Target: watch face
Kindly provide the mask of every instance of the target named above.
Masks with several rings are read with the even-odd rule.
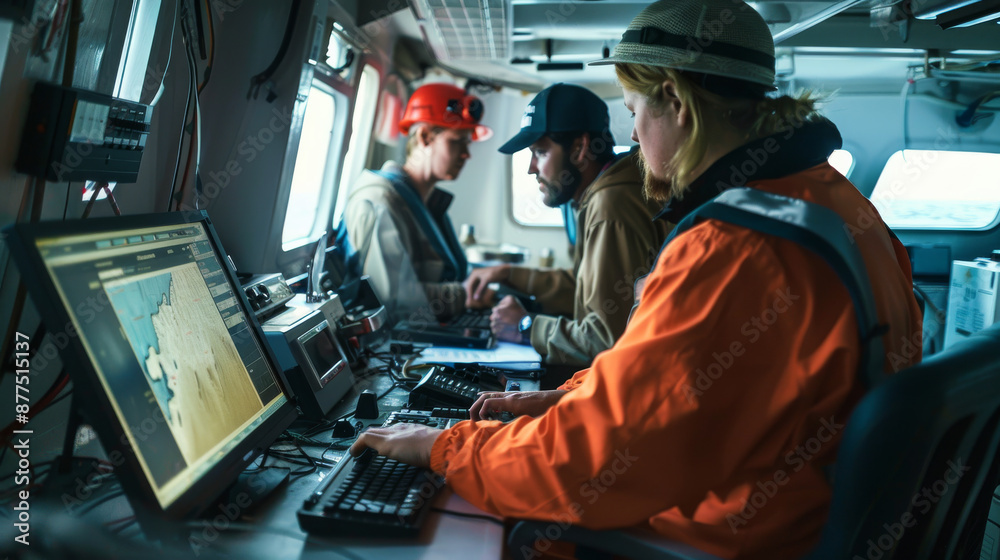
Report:
[[[528,331],[531,327],[532,323],[532,318],[530,315],[526,315],[520,320],[518,329],[520,332],[524,332]]]

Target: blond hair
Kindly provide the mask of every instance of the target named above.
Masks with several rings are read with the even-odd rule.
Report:
[[[712,125],[721,118],[746,135],[747,141],[781,132],[820,118],[814,107],[820,99],[807,91],[797,97],[783,96],[776,98],[752,99],[724,97],[708,91],[695,83],[684,72],[669,68],[618,62],[615,66],[618,80],[622,87],[643,96],[654,110],[663,108],[666,103],[661,85],[666,79],[674,82],[676,95],[687,108],[691,118],[691,131],[687,139],[678,149],[667,166],[667,173],[670,178],[671,193],[681,197],[691,179],[693,171],[702,163],[712,139]]]
[[[405,154],[406,158],[409,158],[411,154],[419,145],[419,131],[425,127],[429,127],[430,133],[430,138],[432,139],[445,128],[444,127],[434,126],[422,122],[412,124],[408,132],[407,142],[405,148]]]

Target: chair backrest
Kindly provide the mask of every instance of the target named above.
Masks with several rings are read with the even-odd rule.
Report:
[[[1000,322],[920,364],[895,375],[865,396],[851,416],[838,452],[830,516],[813,558],[884,560],[958,559],[978,558],[993,490],[998,483],[1000,427]]]

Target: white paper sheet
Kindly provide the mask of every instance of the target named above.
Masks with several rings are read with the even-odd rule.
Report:
[[[432,362],[485,362],[489,363],[502,362],[524,362],[541,361],[541,356],[530,346],[499,341],[493,349],[477,349],[442,347],[438,346],[428,348],[413,362],[416,364]]]

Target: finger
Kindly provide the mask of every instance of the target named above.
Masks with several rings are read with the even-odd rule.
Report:
[[[484,292],[488,287],[488,282],[478,282],[474,289],[474,293],[475,291],[474,297],[476,300],[480,300]]]
[[[463,288],[466,294],[466,305],[467,307],[472,300],[472,288],[471,279],[467,279],[462,285]]]
[[[493,419],[499,415],[499,413],[505,410],[505,397],[500,397],[498,398],[489,398],[485,400],[478,414],[480,420],[489,420]]]
[[[478,419],[479,415],[479,410],[481,409],[486,398],[485,395],[480,395],[473,404],[469,407],[469,415],[470,419],[474,421]]]
[[[494,398],[503,393],[489,392],[481,392],[477,399],[469,409],[470,419],[477,420],[479,416],[484,404],[487,399]]]
[[[362,433],[349,449],[349,453],[353,456],[358,456],[366,449],[370,447],[375,448],[377,452],[377,440],[383,436],[366,431]]]

